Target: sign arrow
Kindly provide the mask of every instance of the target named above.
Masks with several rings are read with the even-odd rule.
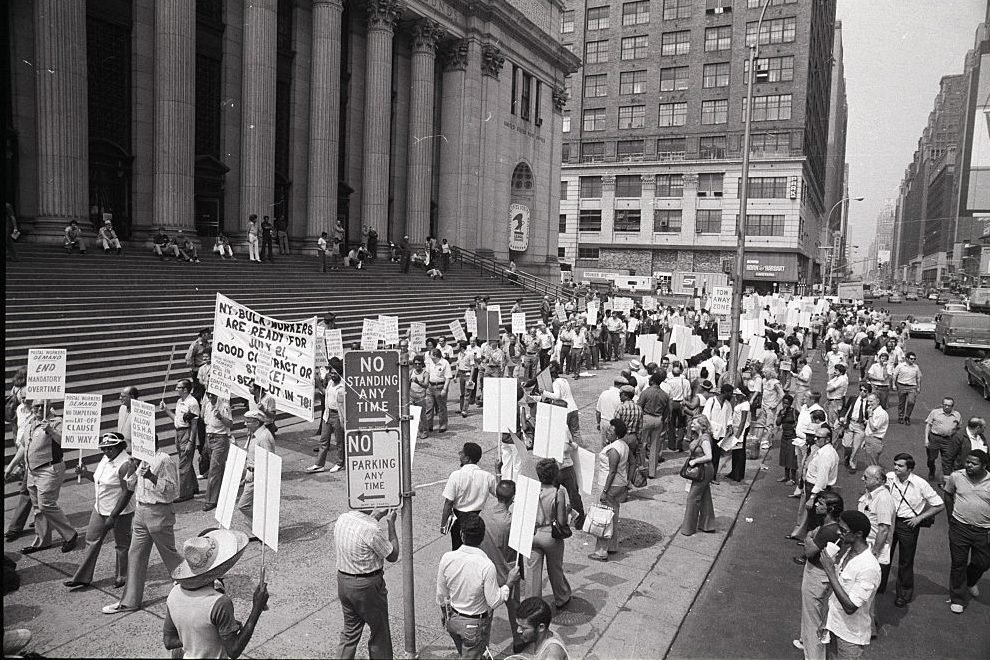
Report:
[[[363,417],[359,418],[359,422],[363,423],[368,422],[380,422],[386,424],[390,424],[393,420],[392,416],[386,415],[382,417]]]
[[[386,495],[382,494],[376,495],[369,495],[362,493],[356,498],[363,502],[367,500],[372,500],[385,499]]]

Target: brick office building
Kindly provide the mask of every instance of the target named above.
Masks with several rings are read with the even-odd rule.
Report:
[[[826,167],[843,167],[828,160],[830,93],[834,74],[833,43],[836,33],[834,1],[773,0],[758,35],[756,29],[762,3],[755,0],[637,0],[632,1],[568,0],[560,28],[562,42],[583,58],[583,68],[567,80],[571,99],[563,117],[564,129],[559,256],[580,275],[584,269],[656,276],[660,286],[681,294],[725,281],[724,266],[735,250],[746,86],[744,73],[751,43],[761,42],[754,102],[746,284],[762,290],[794,290],[818,280],[820,228],[827,212]],[[845,140],[844,131],[832,131],[833,139]]]

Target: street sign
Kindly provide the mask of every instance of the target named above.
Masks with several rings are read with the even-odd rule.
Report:
[[[399,429],[400,398],[399,377],[399,352],[394,350],[383,351],[350,351],[344,354],[345,410],[345,425],[347,429]]]
[[[385,508],[396,507],[400,505],[400,433],[396,430],[361,430],[346,432],[346,466],[348,489],[348,504],[351,509]]]

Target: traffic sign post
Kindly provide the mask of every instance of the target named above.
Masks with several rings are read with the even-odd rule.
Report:
[[[345,391],[345,421],[348,429],[399,429],[400,380],[399,375],[399,351],[386,350],[384,351],[350,351],[345,353],[343,363]]]
[[[395,430],[352,430],[346,432],[346,465],[348,489],[348,502],[351,509],[392,508],[400,506],[400,433]]]

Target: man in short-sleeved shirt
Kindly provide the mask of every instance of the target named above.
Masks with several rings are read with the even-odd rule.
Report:
[[[976,585],[990,566],[990,475],[987,470],[990,459],[984,450],[972,450],[965,458],[964,469],[953,472],[945,479],[944,492],[953,504],[952,514],[949,520],[949,541],[951,561],[950,586],[951,611],[958,614],[964,611],[968,596],[976,597],[978,593]]]
[[[481,447],[475,443],[469,442],[464,444],[459,456],[461,467],[450,474],[443,492],[444,506],[441,521],[441,533],[445,533],[450,523],[451,514],[456,518],[450,529],[452,549],[455,550],[461,546],[460,531],[460,521],[466,517],[476,517],[485,506],[489,496],[495,492],[496,482],[496,475],[484,471],[478,465],[482,455]]]
[[[925,420],[924,444],[926,449],[929,481],[934,481],[936,477],[936,460],[947,455],[949,438],[961,427],[961,417],[959,412],[954,410],[955,400],[951,397],[944,397],[940,408],[934,409],[929,413]],[[943,473],[943,477],[949,476]]]
[[[833,590],[828,603],[828,611],[825,627],[831,634],[829,657],[846,658],[860,658],[864,647],[870,643],[871,631],[870,606],[880,582],[880,566],[876,558],[870,551],[866,540],[870,531],[870,523],[865,515],[857,511],[845,511],[840,516],[839,530],[842,537],[842,546],[836,558],[823,554],[822,563]]]

